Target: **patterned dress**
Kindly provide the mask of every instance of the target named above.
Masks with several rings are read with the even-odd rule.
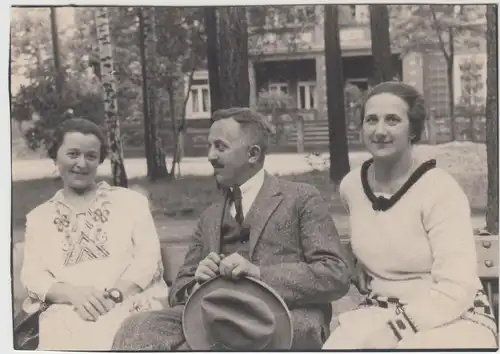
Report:
[[[168,288],[163,279],[163,269],[159,239],[150,211],[148,199],[138,193],[128,189],[117,187],[111,187],[104,182],[100,182],[96,196],[85,213],[76,213],[65,203],[62,191],[57,192],[54,197],[36,208],[27,215],[24,260],[21,272],[21,281],[28,291],[29,297],[23,305],[25,311],[31,312],[44,303],[47,292],[54,283],[62,282],[79,286],[88,286],[103,290],[111,287],[119,280],[132,281],[144,290],[140,293],[130,297],[94,322],[82,320],[71,305],[61,304],[53,304],[40,315],[40,350],[110,350],[115,334],[123,320],[134,313],[162,308],[162,303],[166,303]]]

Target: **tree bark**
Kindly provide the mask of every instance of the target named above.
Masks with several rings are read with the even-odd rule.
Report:
[[[324,5],[325,17],[324,29],[325,51],[327,86],[327,105],[329,130],[330,170],[330,179],[338,186],[343,178],[350,170],[348,151],[345,108],[344,105],[344,84],[342,64],[342,57],[339,34],[338,5]]]
[[[144,29],[145,59],[145,75],[143,75],[143,84],[146,88],[146,97],[144,110],[149,118],[149,131],[150,135],[149,142],[151,145],[149,151],[152,155],[148,161],[151,165],[149,179],[153,181],[168,177],[165,155],[163,151],[161,138],[158,125],[159,119],[157,112],[157,88],[155,84],[156,58],[157,58],[154,8],[148,7],[143,7],[142,13]]]
[[[50,10],[51,30],[52,43],[53,45],[53,50],[54,64],[56,76],[55,80],[56,86],[56,90],[58,97],[58,105],[61,106],[64,82],[64,74],[61,65],[60,51],[58,29],[56,8],[51,6]]]
[[[138,10],[139,28],[139,44],[141,65],[142,83],[143,107],[144,140],[145,153],[147,169],[147,176],[152,176],[153,172],[152,170],[154,162],[152,161],[153,155],[151,148],[151,133],[150,129],[151,123],[149,112],[148,91],[146,83],[147,79],[146,48],[146,38],[143,11],[140,7]]]
[[[241,107],[248,107],[250,91],[248,67],[248,33],[246,11],[246,7],[222,7],[218,8],[219,32],[218,30],[219,47],[219,78],[221,92],[220,101],[220,108]]]
[[[374,85],[387,81],[392,81],[394,77],[394,73],[392,60],[389,31],[389,14],[387,5],[383,4],[369,4],[370,18],[371,42],[371,46],[373,58],[374,72]]]
[[[205,29],[207,38],[207,44],[206,48],[207,54],[207,63],[209,79],[211,109],[211,113],[215,112],[217,109],[221,108],[221,96],[218,51],[217,19],[217,12],[216,7],[208,6],[204,8]]]
[[[105,121],[110,149],[109,155],[111,164],[113,184],[116,186],[127,187],[128,184],[123,155],[123,148],[121,143],[121,139],[116,92],[116,79],[114,75],[113,49],[111,41],[108,11],[107,7],[98,7],[96,10],[96,22],[99,51],[99,56],[101,71],[101,82],[103,86]]]
[[[487,20],[487,32],[486,36],[487,44],[487,90],[486,113],[486,142],[487,156],[488,178],[488,190],[486,219],[487,229],[492,234],[498,235],[499,231],[499,196],[498,183],[499,185],[498,174],[498,110],[497,101],[498,87],[497,66],[498,62],[497,53],[497,5],[487,5],[487,10],[486,14]]]
[[[451,28],[448,33],[449,35],[449,52],[446,58],[447,70],[448,98],[449,96],[449,110],[451,129],[451,140],[454,141],[456,140],[456,132],[455,113],[454,111],[455,105],[453,75],[454,62],[455,56],[454,41],[454,37]]]

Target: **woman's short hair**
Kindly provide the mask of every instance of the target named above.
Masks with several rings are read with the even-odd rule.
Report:
[[[241,125],[242,129],[254,139],[255,144],[259,145],[263,154],[267,152],[270,136],[274,134],[275,132],[274,126],[262,115],[254,110],[249,108],[234,107],[232,108],[216,110],[211,117],[213,122],[223,119],[232,118]]]
[[[410,127],[411,143],[417,143],[420,139],[424,127],[424,123],[427,117],[425,101],[422,95],[414,87],[404,83],[395,81],[387,81],[389,82],[384,82],[377,85],[370,90],[364,100],[361,112],[361,116],[362,122],[364,122],[365,106],[368,99],[376,95],[384,93],[390,93],[400,98],[408,104],[408,115]]]
[[[83,134],[91,134],[97,137],[101,144],[100,149],[100,164],[104,161],[108,152],[107,140],[105,135],[101,128],[96,124],[89,120],[84,118],[71,118],[64,121],[58,125],[52,134],[47,152],[50,158],[55,161],[57,157],[57,153],[63,142],[66,133],[75,132]]]

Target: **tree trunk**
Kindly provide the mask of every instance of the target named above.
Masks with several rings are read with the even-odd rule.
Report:
[[[449,99],[449,112],[451,128],[451,140],[454,141],[456,140],[456,128],[454,108],[455,107],[454,94],[453,71],[455,55],[454,50],[454,38],[452,30],[448,31],[449,37],[449,54],[446,59],[447,71],[447,79]]]
[[[99,49],[99,57],[101,69],[101,79],[104,95],[104,103],[105,121],[110,149],[110,158],[113,182],[115,186],[127,187],[128,183],[124,164],[123,151],[121,139],[116,92],[116,80],[114,74],[113,49],[111,42],[110,29],[108,10],[105,6],[96,8],[96,20],[97,34]]]
[[[345,111],[344,102],[344,84],[342,64],[342,56],[340,44],[339,32],[338,5],[324,5],[325,16],[324,25],[325,54],[327,85],[327,105],[329,130],[330,170],[330,179],[338,186],[343,178],[350,170],[349,162]]]
[[[58,97],[58,104],[61,108],[64,80],[64,74],[61,65],[61,58],[60,51],[58,30],[56,8],[51,6],[50,10],[51,28],[51,33],[53,48],[54,65],[56,76],[55,80],[56,86],[56,90]]]
[[[151,122],[149,114],[149,108],[147,82],[146,46],[146,38],[143,11],[140,7],[138,10],[139,28],[139,43],[141,67],[142,81],[143,110],[144,138],[145,153],[147,169],[147,176],[153,176],[153,153],[151,150],[151,129],[150,131]]]
[[[375,85],[385,81],[390,81],[394,79],[394,74],[391,51],[389,31],[389,14],[387,5],[383,4],[369,4],[370,16],[371,46],[373,58],[374,78],[374,83]]]
[[[147,106],[146,104],[144,110],[148,112],[149,120],[149,129],[150,137],[149,141],[151,145],[149,151],[152,155],[148,162],[152,163],[151,169],[151,173],[148,177],[153,181],[164,178],[168,176],[166,161],[159,129],[159,118],[157,112],[157,88],[155,84],[156,59],[157,57],[154,8],[145,6],[142,10],[142,14],[144,26],[144,33],[146,74],[143,78],[143,84],[146,88]]]
[[[487,19],[487,91],[486,114],[486,140],[487,156],[488,178],[488,190],[486,219],[487,229],[492,234],[498,235],[499,231],[499,193],[498,186],[499,182],[498,177],[498,110],[497,102],[498,86],[497,66],[498,62],[497,53],[497,5],[487,5],[487,11],[486,15]]]
[[[209,79],[211,110],[212,113],[221,107],[221,96],[219,67],[218,56],[218,46],[217,23],[217,12],[216,7],[208,6],[204,8],[205,29],[207,38],[207,44],[206,48],[207,54],[207,63]]]
[[[241,107],[249,107],[249,97],[250,93],[248,59],[248,34],[246,12],[246,7],[220,7],[218,10],[219,30],[218,34],[219,42],[219,67],[221,95],[220,108]]]

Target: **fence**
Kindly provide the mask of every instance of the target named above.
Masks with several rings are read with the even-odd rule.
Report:
[[[319,119],[317,111],[313,110],[287,109],[288,110],[260,111],[276,126],[276,133],[271,140],[270,152],[328,152],[329,142],[328,120]],[[210,123],[208,120],[187,120],[186,125],[186,131],[184,137],[184,156],[203,156],[207,153],[208,135]],[[473,117],[455,117],[455,140],[462,141],[485,142],[485,127],[486,119],[483,115]],[[142,124],[122,124],[122,138],[126,157],[144,157],[144,133]],[[426,122],[421,142],[426,143],[433,142],[431,136],[434,135],[434,142],[438,144],[451,141],[451,119],[444,117],[434,118],[431,128],[429,121]],[[349,120],[347,126],[347,137],[350,150],[362,148],[362,144],[359,124]],[[163,142],[163,147],[167,155],[172,155],[174,138],[170,128],[161,128],[160,132]]]

